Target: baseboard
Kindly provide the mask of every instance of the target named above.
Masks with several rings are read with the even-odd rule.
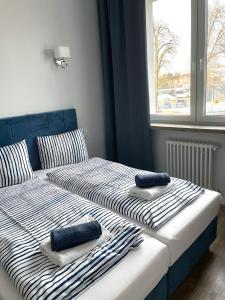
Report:
[[[219,192],[221,195],[221,199],[220,203],[221,205],[225,205],[225,195],[220,192]]]
[[[220,192],[220,190],[216,189],[212,189],[212,190],[217,192],[221,194],[221,199],[220,203],[221,205],[225,205],[225,195]]]
[[[221,204],[224,205],[225,205],[225,197],[222,196],[221,199]]]

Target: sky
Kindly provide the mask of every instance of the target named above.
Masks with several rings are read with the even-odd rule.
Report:
[[[169,65],[168,70],[171,72],[190,72],[191,62],[190,60],[191,56],[191,0],[160,0],[153,2],[153,17],[154,21],[162,20],[168,24],[170,29],[179,37],[179,41],[180,43],[177,52],[176,56],[174,56],[173,61],[174,62]]]

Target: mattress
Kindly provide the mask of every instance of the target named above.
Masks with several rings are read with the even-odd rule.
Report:
[[[157,231],[152,230],[146,226],[132,219],[132,220],[124,216],[123,217],[128,220],[140,226],[144,227],[146,233],[153,237],[154,237],[166,245],[167,245],[170,255],[170,260],[169,265],[172,266],[177,260],[189,247],[195,240],[204,230],[216,216],[217,216],[221,199],[221,195],[215,191],[206,190],[204,194],[202,195],[195,201],[187,207],[165,224],[162,228]],[[48,180],[46,174],[56,169],[42,170],[36,171],[36,175],[44,179]]]
[[[161,279],[167,272],[169,259],[168,251],[166,246],[155,239],[143,233],[144,242],[136,249],[131,251],[122,261],[99,280],[80,295],[77,299],[82,300],[127,300],[125,299],[134,300],[143,300],[155,287]],[[23,300],[16,290],[13,284],[9,279],[7,273],[0,267],[0,300]],[[110,288],[110,294],[109,291],[109,286]]]
[[[153,237],[165,244],[168,248],[169,254],[169,266],[172,266],[178,259],[192,244],[196,239],[206,228],[216,216],[217,216],[221,199],[221,195],[215,191],[206,190],[204,195],[191,204],[169,221],[160,229],[157,232],[140,223],[134,220],[121,215],[123,217],[127,220],[144,228],[146,233],[152,237]]]

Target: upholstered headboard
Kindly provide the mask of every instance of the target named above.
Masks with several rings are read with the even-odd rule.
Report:
[[[27,143],[31,162],[33,170],[37,170],[41,168],[40,163],[38,151],[36,141],[36,137],[39,136],[57,134],[72,130],[77,129],[77,121],[76,112],[74,108],[65,110],[50,112],[35,114],[0,119],[0,147],[1,147],[15,143],[25,139]]]

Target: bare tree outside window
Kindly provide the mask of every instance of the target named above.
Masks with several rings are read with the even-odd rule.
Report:
[[[158,91],[165,86],[169,88],[170,86],[169,81],[168,83],[169,78],[164,78],[161,75],[162,68],[169,67],[172,60],[177,51],[179,43],[178,38],[170,29],[168,25],[162,21],[153,24],[154,51],[154,68],[155,90],[155,94],[156,100],[158,97]],[[156,110],[159,111],[161,107],[158,107],[158,101],[156,102],[157,107]]]
[[[190,74],[191,40],[191,36],[190,32],[191,28],[191,0],[160,0],[153,3],[153,31],[154,53],[154,71],[155,93],[155,107],[153,108],[156,114],[190,114]],[[180,20],[182,22],[180,26],[179,25]],[[184,3],[187,8],[183,7]],[[177,10],[173,9],[177,6]]]
[[[192,38],[191,25],[192,19],[191,6],[193,2],[190,0],[158,0],[153,3],[153,31],[154,53],[154,69],[155,97],[154,108],[151,107],[153,114],[170,115],[190,115],[191,91],[191,42]],[[205,85],[204,106],[202,109],[206,115],[225,115],[225,0],[208,0],[208,15],[206,15],[207,32],[206,41],[206,56],[202,58],[202,62],[205,62],[207,73]]]
[[[206,104],[206,114],[225,114],[225,0],[209,0],[208,5],[208,29],[207,52],[207,81]]]

